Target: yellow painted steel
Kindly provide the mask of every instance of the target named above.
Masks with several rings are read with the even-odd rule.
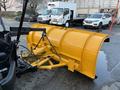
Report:
[[[52,47],[48,42],[46,39],[40,43],[39,42],[39,46],[33,52],[37,54],[40,53],[44,52],[44,55],[48,55],[50,58],[55,59],[53,60],[60,62],[56,65],[55,65],[50,61],[49,60],[51,59],[43,59],[42,61],[38,61],[38,63],[34,64],[40,68],[45,69],[50,69],[63,66],[67,66],[70,71],[74,72],[74,70],[75,70],[93,79],[95,78],[96,72],[96,64],[98,53],[104,41],[108,36],[107,34],[98,33],[94,32],[91,32],[83,30],[76,29],[70,28],[66,29],[62,27],[47,25],[35,24],[31,27],[36,28],[46,28],[47,32],[47,35],[52,44],[56,50],[57,54],[52,52]],[[41,32],[31,31],[27,37],[27,41],[29,49],[34,48],[36,44],[37,44],[41,37]],[[42,62],[46,62],[48,61],[50,65],[48,66],[40,66],[44,63]]]

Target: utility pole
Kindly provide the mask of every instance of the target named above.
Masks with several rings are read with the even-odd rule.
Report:
[[[119,8],[120,0],[117,1],[116,10],[113,16],[112,17],[112,23],[109,30],[112,31],[112,28],[114,24],[115,20],[115,19],[117,16]]]

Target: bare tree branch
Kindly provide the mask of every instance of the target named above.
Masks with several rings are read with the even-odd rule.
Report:
[[[0,0],[0,9],[3,8],[6,12],[6,3],[9,1],[7,0]]]
[[[39,4],[42,3],[43,3],[44,0],[29,0],[28,9],[27,7],[27,12],[31,14],[35,14],[36,13],[36,9]]]

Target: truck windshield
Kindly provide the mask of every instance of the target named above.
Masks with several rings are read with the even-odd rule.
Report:
[[[54,15],[59,15],[63,14],[63,9],[61,8],[54,8],[53,10],[52,8],[51,14]]]
[[[88,17],[91,18],[102,18],[102,14],[92,14]]]
[[[49,10],[44,10],[42,13],[42,15],[48,15],[52,12]]]

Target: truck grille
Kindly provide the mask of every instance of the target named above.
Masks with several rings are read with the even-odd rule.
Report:
[[[90,24],[91,22],[92,24],[92,21],[88,21],[86,20],[85,22]]]
[[[42,20],[42,18],[38,18],[38,20]]]
[[[57,19],[53,19],[53,22],[57,22]]]

